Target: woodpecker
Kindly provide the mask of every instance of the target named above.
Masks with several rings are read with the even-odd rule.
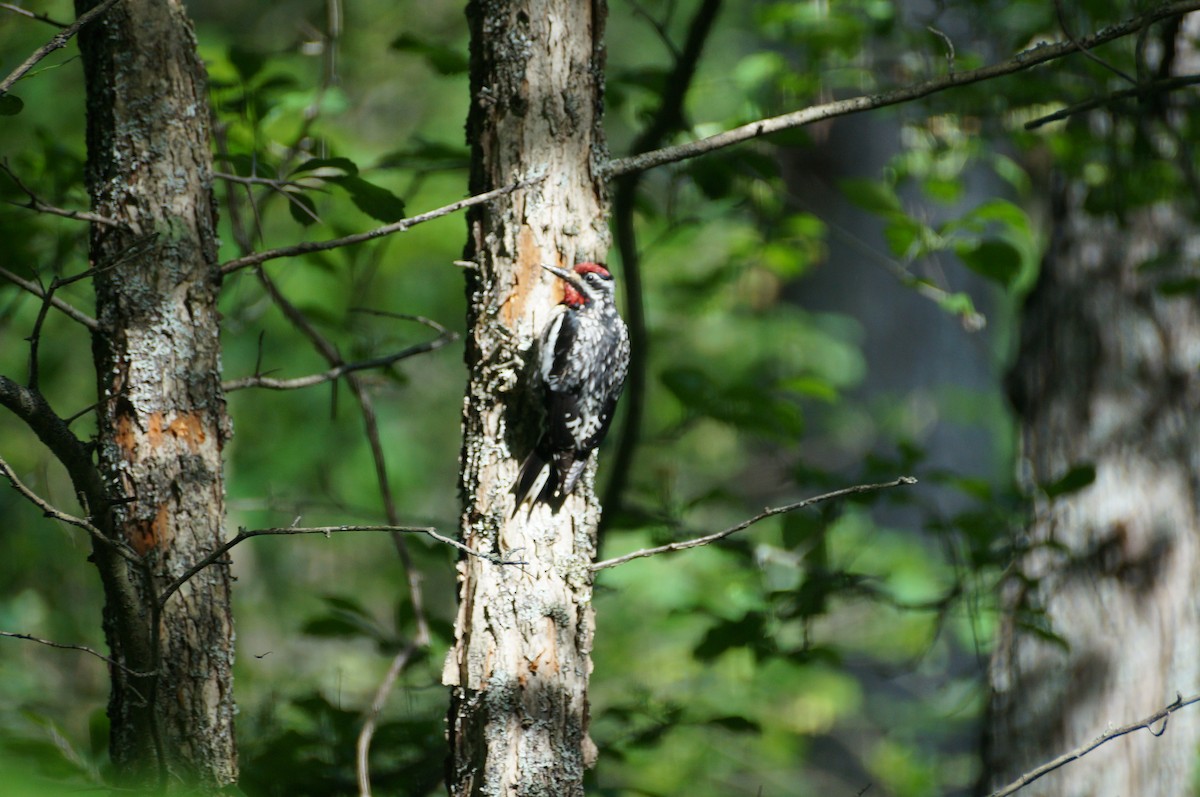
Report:
[[[564,281],[564,295],[558,312],[545,327],[540,335],[539,358],[540,397],[545,411],[545,426],[539,441],[523,464],[514,490],[519,508],[547,464],[550,472],[534,503],[569,495],[573,491],[593,451],[599,446],[608,431],[628,370],[630,347],[628,331],[615,306],[613,277],[603,265],[587,262],[578,264],[571,271],[548,265],[542,267]]]

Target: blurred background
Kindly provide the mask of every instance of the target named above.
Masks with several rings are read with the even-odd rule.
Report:
[[[973,783],[996,581],[1024,515],[1012,485],[1015,435],[1002,387],[1020,295],[1031,285],[1042,244],[1037,190],[1062,129],[1026,134],[1019,125],[1055,100],[1054,85],[1017,76],[912,105],[829,121],[645,174],[631,209],[646,318],[647,381],[638,401],[645,413],[620,494],[608,494],[602,557],[721,529],[763,510],[848,485],[915,475],[921,484],[769,520],[716,546],[631,563],[598,575],[591,730],[601,755],[588,789],[606,795],[964,794]],[[189,2],[210,77],[221,173],[305,181],[284,191],[253,185],[257,213],[247,214],[247,186],[219,180],[224,261],[240,255],[225,203],[239,201],[256,249],[347,234],[454,201],[466,193],[467,30],[459,3],[298,0],[234,3]],[[247,795],[354,794],[353,739],[391,657],[414,633],[404,571],[386,535],[254,539],[234,549],[241,787]],[[812,104],[911,83],[1006,57],[1054,26],[1043,2],[726,2],[688,91],[681,141]],[[227,451],[228,528],[386,522],[361,415],[348,389],[328,385],[294,391],[238,390],[227,397],[236,435]],[[365,245],[268,264],[278,289],[351,359],[379,356],[434,337],[433,330],[390,314],[420,315],[462,333],[464,219],[456,214]],[[105,774],[105,664],[82,653],[0,638],[0,759],[48,789],[94,785]],[[456,530],[459,422],[464,376],[460,343],[364,375],[378,413],[389,481],[403,522]],[[12,490],[0,490],[0,629],[103,650],[100,590],[83,533],[44,519]],[[439,678],[455,609],[454,551],[416,536],[409,540],[437,639],[428,656],[403,674],[374,742],[372,770],[377,794],[418,795],[440,792],[447,693]],[[83,82],[73,43],[16,86],[24,108],[0,126],[0,157],[45,202],[85,209]],[[612,155],[624,155],[656,111],[698,2],[613,0],[609,11],[607,128]],[[245,271],[226,280],[222,303],[225,376],[302,376],[328,367]],[[9,206],[0,211],[0,266],[29,280],[86,270],[86,225]],[[96,399],[87,332],[58,313],[49,314],[42,336],[43,388],[60,414],[80,413]],[[64,473],[20,422],[0,412],[0,452],[39,493],[71,512],[77,509]],[[23,379],[38,300],[0,280],[0,373]],[[0,71],[7,73],[54,32],[49,25],[0,9]],[[600,490],[612,479],[623,416],[600,458]],[[92,289],[84,280],[60,295],[88,311]],[[30,9],[69,22],[73,7],[57,0]],[[8,175],[0,175],[0,200],[28,199]],[[627,267],[614,247],[611,263],[620,280]],[[85,436],[92,421],[85,412],[72,427]],[[1081,3],[1079,30],[1093,28]]]

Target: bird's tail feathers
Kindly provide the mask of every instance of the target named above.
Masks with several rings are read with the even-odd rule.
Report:
[[[580,458],[576,458],[576,452],[571,452],[568,456],[563,457],[557,464],[559,468],[559,493],[564,496],[571,494],[583,473],[590,458],[587,454]]]
[[[579,459],[575,451],[557,452],[545,452],[540,445],[528,455],[522,464],[513,489],[515,499],[513,512],[514,516],[537,485],[544,472],[546,476],[531,504],[544,503],[556,510],[575,488],[590,458],[586,455]]]
[[[514,516],[519,508],[524,502],[548,463],[537,447],[526,457],[520,468],[517,480],[514,484],[513,490],[515,497],[513,512]],[[546,481],[547,485],[554,485],[553,472]],[[541,492],[536,500],[540,500],[541,494],[545,492],[545,486]]]

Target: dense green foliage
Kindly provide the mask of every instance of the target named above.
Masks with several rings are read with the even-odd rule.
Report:
[[[923,484],[766,521],[716,546],[632,563],[599,575],[592,719],[601,758],[590,785],[598,795],[862,793],[907,797],[965,790],[977,775],[974,754],[994,583],[1021,519],[1011,486],[1011,427],[999,387],[1016,297],[1032,283],[1040,247],[1027,167],[1050,155],[1068,168],[1096,167],[1097,203],[1120,171],[1056,125],[1026,133],[1019,124],[1067,102],[1113,89],[1113,76],[1095,63],[1076,60],[882,114],[865,133],[858,121],[838,121],[657,170],[643,180],[636,217],[647,319],[649,380],[642,433],[619,513],[607,519],[603,556],[720,529],[760,511],[845,485],[915,474]],[[192,11],[211,78],[220,171],[290,181],[282,188],[221,182],[223,261],[240,255],[228,201],[237,203],[256,249],[347,234],[461,198],[465,187],[466,33],[460,9],[439,4],[366,2],[348,6],[340,37],[331,41],[322,3],[287,2],[264,5],[195,3]],[[391,656],[413,633],[413,613],[402,567],[385,535],[257,539],[235,549],[242,790],[251,795],[353,794],[354,736]],[[816,102],[909,82],[1001,58],[1057,27],[1045,3],[949,2],[930,20],[883,1],[728,4],[706,48],[688,98],[679,141]],[[236,431],[228,459],[229,528],[386,521],[361,415],[345,385],[294,391],[238,391],[228,397]],[[436,334],[395,314],[422,315],[461,332],[463,221],[453,216],[372,243],[267,265],[281,292],[352,360],[387,354]],[[104,663],[81,653],[0,639],[0,769],[28,773],[32,791],[104,780]],[[386,449],[388,478],[403,521],[455,529],[461,350],[451,346],[367,375]],[[100,593],[81,532],[48,522],[12,491],[0,491],[0,629],[102,649]],[[453,550],[414,536],[409,543],[424,582],[434,648],[403,674],[374,743],[372,775],[378,794],[436,794],[441,776],[446,695],[439,677],[454,614]],[[9,166],[48,204],[84,209],[82,82],[72,45],[16,87],[24,107],[0,129],[0,148]],[[608,99],[611,152],[622,155],[661,103],[675,44],[687,30],[690,2],[615,3],[611,7]],[[224,376],[301,376],[328,366],[269,300],[250,270],[229,277],[223,293]],[[0,215],[6,269],[45,281],[86,269],[86,226],[10,207]],[[83,410],[95,395],[86,331],[52,312],[41,334],[45,391],[60,414]],[[38,493],[72,510],[69,482],[25,428],[0,413],[0,453]],[[22,378],[39,301],[0,281],[0,373]],[[45,25],[11,16],[0,27],[4,72],[50,34]],[[1110,10],[1106,3],[1080,3],[1074,25],[1092,31]],[[833,167],[820,165],[843,134],[861,138]],[[86,312],[91,290],[85,280],[60,294]],[[851,167],[855,145],[880,161],[868,174]],[[982,11],[992,23],[980,41],[962,19]],[[25,201],[14,181],[0,175],[0,199]],[[817,173],[825,194],[806,193],[805,169]],[[858,295],[858,317],[828,294]],[[68,19],[70,4],[54,2],[47,13]],[[1105,54],[1128,61],[1132,44]]]

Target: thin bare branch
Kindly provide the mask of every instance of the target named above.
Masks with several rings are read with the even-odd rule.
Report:
[[[1022,71],[1078,52],[1079,48],[1087,50],[1134,33],[1159,20],[1200,10],[1200,0],[1175,0],[1161,5],[1073,42],[1042,43],[1015,55],[1006,61],[972,70],[953,72],[935,79],[879,93],[840,100],[749,123],[703,139],[611,161],[605,170],[606,177],[611,178],[691,158],[758,137],[828,119],[907,102],[954,88]]]
[[[375,310],[361,310],[382,316],[414,320],[439,332],[438,337],[424,343],[419,343],[395,353],[355,362],[344,362],[320,373],[313,373],[309,376],[290,379],[273,379],[258,373],[254,376],[231,380],[221,385],[225,392],[250,388],[265,388],[269,390],[296,390],[330,382],[354,372],[387,367],[411,356],[431,352],[458,340],[458,334],[433,320],[419,316],[407,316],[401,313],[391,313]]]
[[[68,23],[63,23],[49,17],[48,15],[35,13],[14,4],[2,2],[0,8],[22,16],[37,20],[61,29],[68,27]]]
[[[260,185],[267,187],[271,192],[281,195],[299,211],[317,223],[322,223],[320,216],[313,210],[311,206],[301,201],[298,188],[325,192],[322,188],[301,181],[253,176],[244,177],[224,172],[214,172],[214,177],[230,182],[246,186],[248,192],[251,186]],[[251,191],[250,196],[251,203],[255,205],[255,199]]]
[[[49,310],[53,303],[53,295],[60,288],[91,276],[95,273],[96,269],[89,269],[81,273],[65,279],[57,276],[52,279],[49,287],[44,289],[44,297],[31,334],[28,339],[30,344],[28,377],[28,385],[32,390],[37,390],[39,386],[39,352],[42,329]]]
[[[74,22],[65,28],[32,54],[19,66],[0,82],[0,96],[6,94],[12,86],[34,67],[39,62],[52,52],[65,46],[70,39],[84,26],[113,6],[119,0],[106,0],[77,18]]]
[[[326,241],[306,242],[243,256],[227,262],[220,267],[223,275],[246,267],[285,257],[291,257],[353,245],[407,230],[419,224],[445,216],[466,208],[485,203],[540,182],[546,176],[539,174],[518,181],[509,185],[455,202],[436,209],[364,232]]]
[[[369,766],[369,754],[371,742],[381,713],[398,677],[420,647],[414,640],[396,654],[384,678],[377,689],[357,740],[356,751],[356,768],[360,797],[371,797]]]
[[[1120,727],[1107,729],[1095,739],[1025,773],[1011,783],[991,793],[988,797],[1008,797],[1043,776],[1061,767],[1086,755],[1107,742],[1136,731],[1145,729],[1155,736],[1161,736],[1167,730],[1167,722],[1170,715],[1186,707],[1200,702],[1200,694],[1185,698],[1178,694],[1176,700],[1148,717]],[[1164,724],[1156,731],[1154,727],[1159,721]]]
[[[261,536],[322,534],[327,537],[333,534],[356,532],[415,532],[426,533],[433,530],[425,527],[403,527],[372,525],[344,525],[340,526],[306,527],[284,527],[249,530],[241,528],[236,536],[228,540],[191,567],[162,590],[158,599],[160,609],[176,591],[202,570],[218,561],[231,549],[246,540]]]
[[[1060,29],[1065,37],[1071,42],[1080,53],[1090,60],[1120,77],[1133,85],[1137,85],[1138,81],[1127,73],[1104,60],[1082,45],[1072,33],[1068,27],[1062,0],[1053,0]]]
[[[95,331],[99,329],[99,325],[96,320],[57,297],[51,297],[50,302],[53,306],[90,330]],[[40,299],[46,300],[46,292],[36,283],[25,279],[0,266],[0,277],[20,287]]]
[[[810,498],[785,506],[765,509],[762,513],[722,531],[696,538],[637,551],[593,564],[591,570],[595,572],[620,565],[633,560],[708,545],[732,535],[770,517],[791,512],[828,501],[853,495],[857,495],[893,487],[917,484],[917,478],[904,476],[890,482],[852,486]]]
[[[432,527],[385,525],[342,525],[338,526],[303,527],[280,527],[251,530],[239,529],[238,534],[207,555],[164,588],[159,596],[158,601],[160,608],[181,587],[202,570],[218,561],[231,549],[246,540],[261,536],[294,535],[306,535],[319,534],[328,537],[333,534],[356,532],[384,532],[396,534],[416,533],[423,534],[437,541],[454,547],[469,555],[486,560],[498,565],[519,565],[525,562],[509,561],[497,556],[493,556],[475,551],[462,543],[439,533]]]
[[[1200,75],[1185,75],[1155,81],[1132,88],[1089,99],[1025,123],[1024,128],[1030,131],[1052,122],[1064,120],[1072,116],[1127,99],[1174,91],[1179,88],[1200,83]]]
[[[0,631],[0,637],[18,639],[30,641],[53,648],[80,651],[95,657],[114,667],[118,668],[135,677],[149,677],[155,674],[135,671],[127,667],[123,664],[87,646],[72,644],[59,643],[35,637],[27,634],[4,631]]]
[[[224,185],[226,196],[226,206],[234,240],[241,254],[248,254],[253,248],[251,239],[244,224],[238,190],[233,183],[226,181]],[[217,121],[213,126],[213,136],[218,160],[229,160],[228,139],[228,124]],[[254,196],[250,186],[244,186],[243,189],[253,210]],[[258,221],[257,211],[254,218]],[[257,231],[261,234],[261,228]]]
[[[21,385],[0,374],[0,406],[6,407],[26,424],[66,468],[75,489],[91,518],[102,527],[106,524],[101,518],[111,505],[107,495],[106,486],[92,458],[90,448],[71,432],[64,420],[56,413],[40,392]],[[108,544],[115,544],[108,535],[102,535]]]
[[[652,27],[659,39],[670,54],[673,60],[679,61],[680,55],[679,50],[672,39],[665,23],[655,17],[638,2],[631,0],[630,4],[635,16],[641,16]]]
[[[219,179],[243,185],[263,185],[280,190],[292,187],[302,188],[306,187],[303,183],[291,180],[252,176],[242,176],[229,173],[214,171],[213,176]]]
[[[953,41],[948,34],[929,24],[926,28],[929,32],[941,40],[946,48],[946,56],[947,68],[949,72],[953,72],[955,68],[956,50]]]
[[[299,389],[329,382],[356,371],[387,367],[401,360],[420,354],[436,350],[456,340],[459,336],[455,332],[447,331],[433,340],[412,346],[390,355],[339,365],[317,374],[289,379],[279,379],[258,375],[225,382],[222,387],[226,393],[254,387],[276,390],[286,390]]]
[[[70,210],[57,207],[45,202],[26,184],[19,177],[5,162],[0,161],[0,169],[9,176],[20,190],[27,196],[27,201],[22,203],[9,200],[8,204],[42,213],[63,217],[76,220],[116,227],[126,227],[120,222],[101,215],[85,211]]]
[[[21,481],[7,461],[0,457],[0,473],[21,496],[40,509],[45,517],[57,520],[82,529],[86,531],[101,544],[111,547],[121,556],[134,563],[140,563],[140,558],[134,551],[123,544],[108,537],[98,528],[87,519],[77,517],[56,508]]]

